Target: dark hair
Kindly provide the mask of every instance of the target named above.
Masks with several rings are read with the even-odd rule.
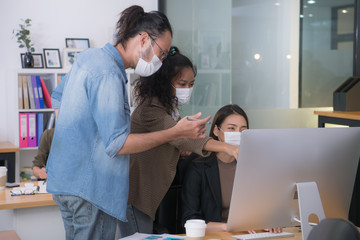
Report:
[[[120,18],[117,23],[116,30],[116,45],[120,43],[126,49],[126,44],[128,40],[143,31],[148,33],[150,35],[155,39],[161,36],[164,32],[168,31],[172,34],[172,29],[168,19],[164,14],[158,11],[153,11],[146,13],[142,7],[134,5],[122,11]]]
[[[213,133],[215,126],[220,127],[224,120],[230,115],[234,114],[238,114],[244,117],[246,121],[248,129],[249,127],[249,123],[247,115],[243,109],[237,105],[236,104],[232,104],[224,106],[223,107],[219,109],[216,113],[213,121],[211,127],[209,136],[216,140],[219,140],[217,136]]]
[[[184,68],[192,68],[195,77],[196,73],[196,69],[190,60],[190,59],[180,53],[177,47],[172,46],[170,49],[169,54],[158,71],[152,75],[148,77],[140,77],[136,82],[135,86],[134,91],[136,95],[136,100],[139,104],[143,103],[146,99],[150,99],[153,97],[157,97],[162,104],[166,107],[168,113],[171,114],[174,110],[174,100],[177,106],[177,97],[172,95],[173,90],[173,86],[171,84],[172,79],[180,74]]]

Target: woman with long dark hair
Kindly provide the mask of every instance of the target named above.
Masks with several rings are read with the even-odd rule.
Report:
[[[207,224],[206,232],[218,232],[227,231],[226,224],[228,217],[237,161],[234,157],[228,154],[219,152],[221,153],[212,153],[208,156],[194,160],[188,167],[182,186],[182,222],[184,223],[189,219],[203,219]],[[235,104],[230,104],[219,109],[215,115],[210,131],[211,137],[222,142],[230,143],[236,145],[240,145],[241,132],[249,128],[249,123],[247,115],[243,109]],[[271,232],[282,232],[281,228],[266,229]],[[256,233],[250,229],[249,233]]]
[[[129,221],[128,223],[120,223],[121,232],[128,230],[128,235],[138,232],[147,233],[152,233],[156,210],[170,187],[175,176],[177,163],[182,152],[193,152],[203,156],[208,155],[208,151],[219,152],[225,152],[230,155],[237,156],[238,146],[216,141],[209,137],[203,139],[182,139],[170,142],[144,152],[130,155],[130,177],[129,202],[127,214]],[[192,63],[186,56],[182,55],[176,47],[171,47],[168,55],[159,71],[153,75],[146,78],[141,78],[136,82],[135,91],[137,98],[138,106],[131,115],[131,133],[137,133],[152,132],[170,128],[175,125],[180,118],[178,109],[180,105],[186,104],[190,99],[192,89],[195,83],[196,70]]]

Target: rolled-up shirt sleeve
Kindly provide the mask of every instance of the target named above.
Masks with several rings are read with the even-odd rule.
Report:
[[[114,157],[124,144],[130,131],[130,110],[127,98],[126,85],[126,77],[116,73],[108,73],[101,76],[94,81],[90,82],[90,85],[88,89],[88,96],[90,104],[91,112],[98,128],[99,134],[104,143],[106,154],[110,157]]]
[[[65,76],[58,85],[53,91],[51,95],[51,104],[53,109],[58,109],[60,108],[62,96],[66,82],[68,75],[65,75]]]

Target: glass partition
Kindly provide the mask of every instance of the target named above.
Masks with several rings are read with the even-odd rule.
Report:
[[[189,115],[200,111],[207,115],[213,115],[221,106],[231,103],[235,103],[246,109],[262,109],[312,107],[331,107],[333,91],[353,73],[354,0],[191,0],[173,1],[159,0],[159,9],[167,15],[173,27],[174,35],[173,44],[179,47],[182,52],[193,60],[199,70],[190,104],[182,107],[181,115]]]
[[[353,74],[353,40],[354,18],[354,6],[355,0],[303,0],[301,6],[301,46],[300,85],[300,107],[326,107],[333,106],[333,93],[336,88],[349,77]]]
[[[209,115],[213,116],[219,108],[231,102],[231,18],[232,0],[226,0],[220,1],[216,0],[184,0],[180,1],[159,1],[160,5],[159,9],[167,15],[173,27],[173,45],[178,46],[181,52],[190,58],[197,67],[197,74],[195,84],[190,103],[181,107],[181,115],[190,115],[201,111],[204,116]]]

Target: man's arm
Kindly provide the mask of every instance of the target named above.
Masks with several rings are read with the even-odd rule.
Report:
[[[168,129],[155,132],[140,134],[129,134],[124,144],[117,154],[129,154],[141,152],[145,151],[163,144],[171,141],[183,138],[205,138],[206,123],[210,120],[211,116],[207,117],[198,121],[189,120],[185,117],[178,122],[174,127]],[[190,117],[198,119],[201,115],[201,113],[199,113]]]

